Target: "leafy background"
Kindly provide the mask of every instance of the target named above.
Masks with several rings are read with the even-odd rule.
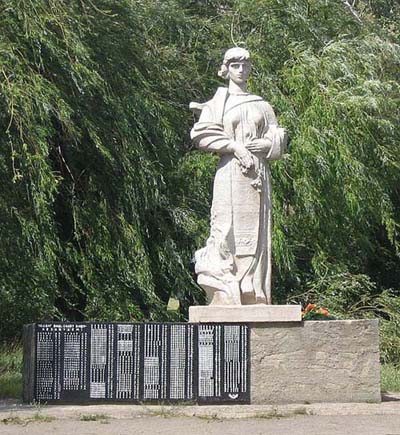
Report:
[[[204,296],[193,280],[190,264],[194,251],[202,246],[207,236],[212,181],[217,157],[193,151],[188,135],[194,119],[188,109],[189,101],[207,101],[221,82],[215,74],[225,50],[235,44],[247,47],[252,53],[254,66],[250,90],[270,101],[291,137],[290,154],[272,166],[274,193],[274,302],[322,303],[338,318],[380,317],[384,361],[400,362],[400,307],[398,303],[400,275],[400,158],[399,145],[400,59],[399,32],[400,6],[394,1],[218,0],[1,0],[0,11],[0,338],[7,341],[19,336],[22,324],[42,319],[79,320],[184,320],[190,303],[204,303]],[[169,297],[180,300],[180,313],[167,311]]]

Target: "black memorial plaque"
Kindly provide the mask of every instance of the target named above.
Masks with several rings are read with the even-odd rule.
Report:
[[[88,347],[90,328],[89,324],[63,323],[50,323],[36,325],[35,337],[36,345],[34,386],[35,392],[35,400],[41,401],[62,400],[86,400],[88,397],[88,367],[87,363],[88,359],[89,351]]]
[[[230,325],[224,324],[200,324],[198,327],[198,402],[227,402],[238,401],[244,403],[250,403],[249,352],[249,329],[247,325],[239,324]]]
[[[24,401],[73,402],[77,403],[118,401],[139,403],[144,402],[175,402],[186,401],[204,403],[250,403],[249,354],[249,327],[245,324],[138,323],[40,323],[26,326],[24,336],[25,347],[24,362]]]

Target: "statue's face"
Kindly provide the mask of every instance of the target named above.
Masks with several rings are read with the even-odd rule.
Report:
[[[229,79],[238,84],[240,84],[246,82],[250,74],[251,69],[251,65],[249,61],[245,60],[243,61],[234,61],[230,63],[229,64],[228,69],[229,75]]]

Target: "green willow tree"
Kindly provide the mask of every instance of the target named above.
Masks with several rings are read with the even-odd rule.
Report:
[[[188,262],[207,237],[212,179],[217,158],[191,149],[188,133],[193,122],[187,103],[209,99],[221,83],[215,75],[225,49],[235,44],[248,47],[254,58],[251,91],[269,99],[292,138],[288,158],[273,164],[275,301],[322,301],[340,315],[362,315],[353,308],[363,300],[392,316],[387,304],[392,302],[400,279],[399,247],[400,195],[398,183],[400,164],[399,141],[399,52],[395,2],[392,9],[383,1],[356,2],[351,9],[342,1],[270,0],[162,0],[81,0],[77,1],[2,0],[0,4],[0,241],[0,304],[2,337],[16,335],[22,323],[40,318],[131,320],[170,318],[165,307],[171,295],[182,300],[183,311],[192,302],[204,300],[191,275]]]
[[[124,1],[71,2],[30,0],[25,2],[6,1],[1,4],[1,97],[1,178],[1,291],[2,335],[14,334],[23,322],[38,318],[167,319],[166,306],[170,293],[178,294],[183,301],[197,296],[188,268],[189,260],[181,255],[183,243],[177,226],[173,201],[173,173],[181,152],[182,127],[187,121],[186,99],[190,91],[190,78],[185,68],[180,69],[179,40],[186,31],[181,11],[160,10],[156,4]],[[153,25],[158,26],[154,36],[150,35]]]

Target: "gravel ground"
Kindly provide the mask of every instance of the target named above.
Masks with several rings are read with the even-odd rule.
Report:
[[[74,406],[69,405],[37,406],[22,405],[18,402],[6,401],[0,402],[0,435],[7,435],[61,435],[66,434],[93,435],[168,434],[211,435],[217,434],[232,435],[252,434],[291,435],[315,434],[320,435],[400,435],[400,395],[388,395],[383,402],[378,404],[358,403],[339,403],[325,404],[263,406],[259,405],[215,406],[172,406],[104,405]]]

